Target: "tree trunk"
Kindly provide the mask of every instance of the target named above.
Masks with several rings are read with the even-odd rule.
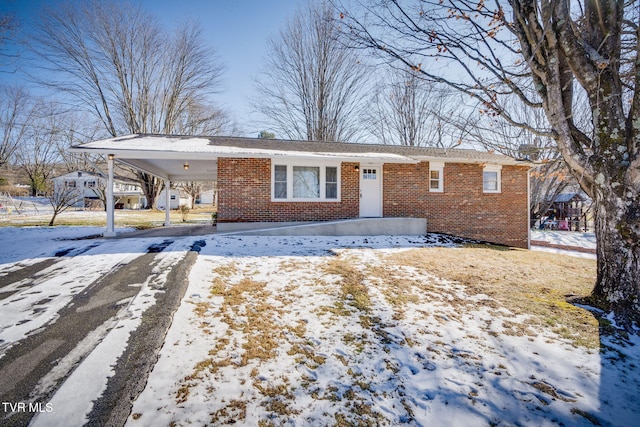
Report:
[[[156,178],[152,175],[141,172],[138,172],[138,178],[142,186],[143,192],[147,200],[147,208],[155,209],[157,206],[157,197],[160,192],[162,188],[162,184],[160,180]]]
[[[640,242],[637,237],[640,229],[640,208],[635,203],[628,206],[620,203],[620,199],[612,192],[608,195],[597,195],[594,201],[595,207],[594,211],[597,245],[597,280],[592,295],[598,304],[613,311],[618,319],[628,323],[622,326],[629,328],[635,322],[640,326]]]

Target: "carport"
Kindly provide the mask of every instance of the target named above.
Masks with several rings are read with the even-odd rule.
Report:
[[[81,153],[99,154],[106,157],[108,172],[106,207],[107,218],[105,231],[102,236],[109,237],[115,237],[114,211],[115,207],[113,194],[114,178],[114,164],[117,162],[154,176],[164,181],[165,188],[169,189],[172,182],[187,181],[216,181],[218,153],[208,153],[202,149],[202,145],[207,145],[209,140],[202,138],[191,138],[187,140],[180,137],[175,137],[175,141],[167,141],[166,137],[162,138],[163,143],[158,139],[149,136],[142,138],[138,135],[130,135],[124,137],[94,142],[72,147],[70,152]],[[170,226],[170,191],[165,191],[165,217],[164,226]]]

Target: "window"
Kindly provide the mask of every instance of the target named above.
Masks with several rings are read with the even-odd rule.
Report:
[[[326,189],[326,199],[337,199],[338,189],[338,180],[337,167],[326,167],[326,181],[325,185]]]
[[[305,199],[320,198],[320,167],[293,166],[293,198],[298,199]]]
[[[377,175],[377,170],[375,169],[363,169],[363,180],[373,180],[377,179],[376,173]]]
[[[64,186],[68,188],[76,188],[76,181],[65,181]]]
[[[444,192],[443,181],[443,176],[444,162],[429,162],[429,192]]]
[[[483,192],[488,193],[501,193],[501,166],[497,165],[486,165],[483,170]]]
[[[95,188],[96,186],[96,182],[94,181],[86,181],[85,184],[86,187],[91,188]]]
[[[276,165],[274,168],[274,199],[287,199],[287,166],[283,165]]]
[[[335,165],[329,166],[318,166],[316,162],[295,161],[288,164],[277,164],[272,167],[272,200],[277,201],[320,201],[324,200],[331,201],[335,201],[339,200],[339,167]]]

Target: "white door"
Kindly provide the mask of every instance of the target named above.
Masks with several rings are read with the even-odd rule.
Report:
[[[382,168],[378,166],[361,166],[360,181],[360,217],[382,217],[382,179],[381,172]]]

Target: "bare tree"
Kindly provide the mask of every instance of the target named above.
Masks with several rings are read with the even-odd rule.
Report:
[[[77,188],[64,186],[64,187],[56,189],[50,181],[47,186],[46,196],[53,209],[53,213],[48,225],[53,226],[58,215],[73,206],[78,200],[80,196]]]
[[[340,40],[339,22],[335,18],[332,10],[325,1],[318,3],[309,2],[307,9],[298,11],[278,36],[270,40],[268,56],[262,73],[257,82],[258,97],[254,102],[254,108],[266,118],[265,124],[278,134],[294,139],[325,141],[352,141],[358,138],[358,114],[362,104],[363,89],[366,81],[366,70],[355,52],[344,48]]]
[[[591,301],[614,312],[623,325],[630,327],[634,321],[640,322],[640,174],[640,40],[637,3],[626,1],[532,1],[510,0],[503,5],[498,1],[461,2],[447,1],[371,1],[358,2],[358,7],[339,6],[354,41],[365,48],[372,48],[388,61],[397,61],[409,67],[418,67],[422,76],[462,92],[481,103],[484,112],[517,127],[527,129],[538,136],[553,138],[570,172],[593,201],[597,241],[597,278]],[[544,110],[547,121],[545,126],[537,127],[514,117],[504,101],[512,97],[526,107]],[[575,99],[581,92],[586,94],[591,114],[590,127],[581,127],[575,119]]]
[[[416,70],[394,69],[380,80],[363,114],[364,120],[372,137],[385,144],[416,146],[429,146],[447,148],[459,145],[466,137],[469,127],[473,125],[469,116],[459,110],[461,104],[460,95],[439,85],[423,80]]]
[[[58,140],[58,148],[64,168],[67,172],[80,171],[86,171],[101,174],[106,167],[105,159],[99,155],[84,153],[80,154],[67,152],[69,147],[99,139],[104,133],[104,129],[90,116],[84,112],[67,111],[60,113],[58,119],[60,131],[60,136]]]
[[[481,146],[490,151],[494,151],[511,157],[532,160],[539,165],[530,172],[530,217],[532,225],[545,214],[558,196],[567,189],[578,186],[577,181],[571,174],[558,149],[555,139],[547,136],[539,136],[526,128],[516,127],[493,115],[483,111],[475,121],[473,127],[465,126],[468,141],[475,145]],[[531,127],[540,128],[546,126],[546,118],[542,109],[531,109],[511,100],[505,100],[504,105],[509,107],[510,115],[519,121],[528,123]],[[574,115],[577,122],[585,127],[589,125],[586,113],[588,106],[580,99],[581,108],[575,110]]]
[[[2,168],[12,157],[16,150],[24,140],[27,129],[34,117],[35,112],[32,97],[22,88],[18,87],[0,86],[0,168]]]
[[[18,148],[15,154],[17,164],[28,176],[31,189],[31,195],[35,196],[46,193],[49,183],[55,171],[55,167],[61,160],[59,149],[62,134],[60,124],[58,120],[60,116],[52,104],[48,104],[41,100],[37,100],[33,106],[33,110],[39,112],[30,121],[23,141]]]
[[[184,23],[175,33],[170,34],[158,24],[154,17],[139,8],[127,3],[95,0],[90,2],[70,1],[46,10],[40,16],[33,39],[33,50],[44,69],[46,78],[41,83],[65,93],[98,118],[110,136],[134,133],[198,133],[202,130],[215,135],[227,123],[226,114],[208,103],[208,98],[218,87],[222,69],[217,63],[215,52],[203,41],[200,26],[194,23]],[[154,207],[163,182],[148,174],[137,171],[138,176],[149,205]]]
[[[7,45],[9,45],[15,37],[18,26],[18,21],[15,14],[7,12],[0,12],[0,66],[6,65],[10,61],[15,59],[17,55],[7,50]]]

